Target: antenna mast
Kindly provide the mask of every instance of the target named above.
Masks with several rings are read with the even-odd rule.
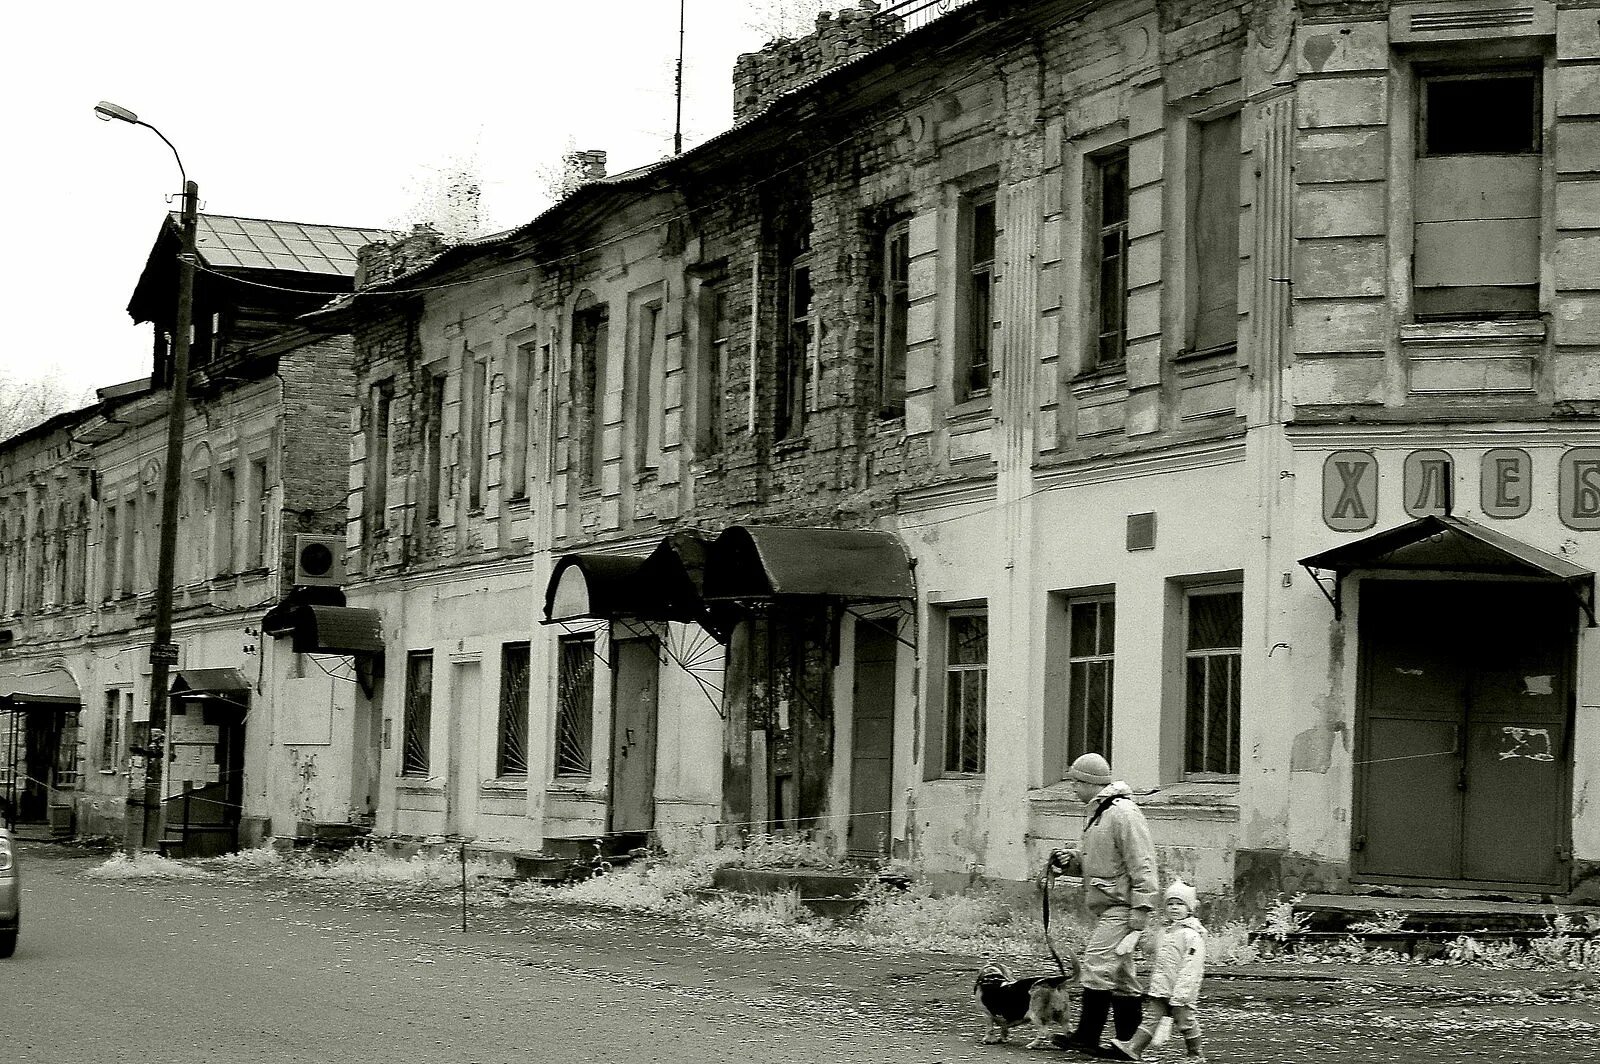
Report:
[[[680,0],[679,50],[676,64],[675,91],[676,108],[674,138],[674,155],[682,153],[682,116],[685,12],[686,0]]]

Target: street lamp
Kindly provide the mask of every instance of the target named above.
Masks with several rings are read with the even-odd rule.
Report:
[[[197,184],[189,180],[177,149],[159,129],[139,119],[135,112],[103,100],[93,110],[102,121],[120,121],[149,128],[173,151],[183,183],[177,303],[167,421],[167,451],[164,472],[154,619],[150,657],[151,666],[148,721],[142,733],[136,728],[135,737],[145,751],[145,772],[134,772],[130,778],[124,847],[132,854],[157,847],[164,834],[163,782],[165,761],[169,666],[176,664],[177,654],[171,636],[177,522],[187,398],[188,368],[192,329],[198,199]]]

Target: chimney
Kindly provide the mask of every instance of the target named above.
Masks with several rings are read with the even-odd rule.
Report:
[[[564,158],[565,172],[574,187],[607,177],[607,152],[603,150],[579,150],[567,154]]]
[[[355,290],[360,290],[386,282],[434,258],[444,249],[443,237],[429,225],[423,223],[413,225],[411,232],[392,241],[375,241],[357,249],[357,267],[354,280]]]
[[[826,12],[818,13],[815,32],[797,40],[777,39],[764,46],[760,52],[739,55],[734,68],[734,123],[738,123],[762,111],[778,96],[887,44],[904,34],[904,20],[898,16],[881,14],[879,4],[871,0],[860,0],[859,7],[841,9],[836,15]]]

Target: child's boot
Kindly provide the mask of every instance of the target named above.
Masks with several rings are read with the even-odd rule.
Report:
[[[1106,1052],[1111,1058],[1135,1061],[1142,1061],[1142,1052],[1152,1043],[1153,1031],[1149,1025],[1140,1027],[1130,1039],[1112,1038],[1111,1043],[1112,1048]]]
[[[1204,1064],[1204,1059],[1201,1047],[1201,1037],[1197,1034],[1192,1035],[1186,1035],[1184,1039],[1185,1043],[1187,1059],[1191,1064]]]

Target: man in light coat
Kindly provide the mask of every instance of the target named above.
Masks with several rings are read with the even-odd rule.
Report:
[[[1112,1016],[1117,1038],[1130,1040],[1140,1027],[1142,1016],[1142,991],[1135,972],[1135,950],[1117,948],[1130,932],[1143,932],[1161,896],[1155,853],[1148,825],[1125,782],[1113,780],[1108,762],[1100,754],[1086,753],[1074,761],[1067,775],[1078,798],[1089,806],[1079,846],[1052,851],[1050,864],[1068,874],[1082,877],[1088,910],[1096,921],[1085,945],[1081,967],[1082,1002],[1076,1030],[1068,1037],[1057,1036],[1057,1045],[1100,1056],[1100,1041],[1108,1015]]]

